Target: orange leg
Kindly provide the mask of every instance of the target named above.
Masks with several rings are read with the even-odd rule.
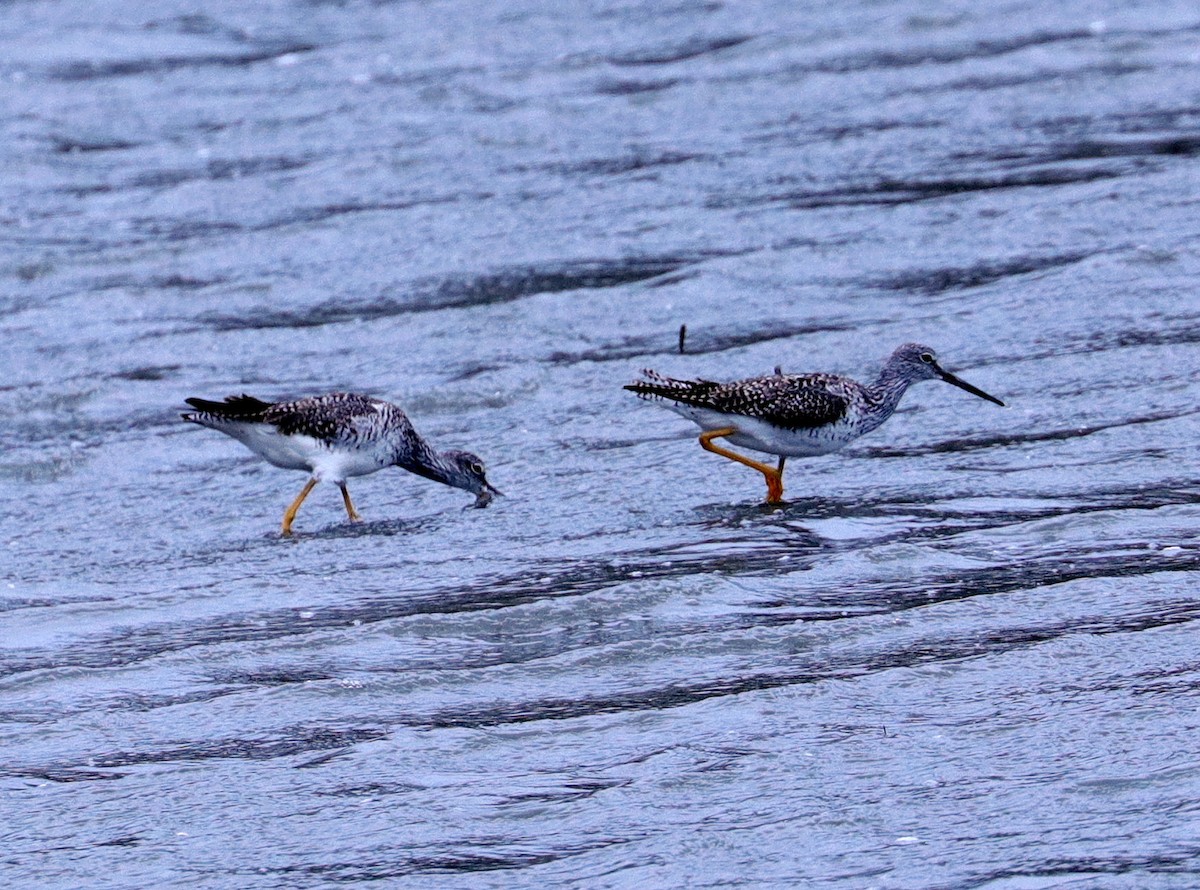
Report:
[[[317,485],[317,479],[311,477],[302,490],[285,512],[282,525],[282,536],[291,536],[293,523],[299,508],[311,491]]]
[[[783,488],[782,475],[785,457],[781,457],[777,469],[726,449],[719,447],[713,443],[714,439],[727,436],[736,432],[736,428],[728,427],[702,433],[699,438],[700,446],[706,450],[757,470],[765,477],[768,489],[766,503],[777,504],[782,502]]]
[[[341,491],[348,516],[351,522],[359,522],[363,518],[358,514],[353,505],[345,482],[339,482],[339,487]]]

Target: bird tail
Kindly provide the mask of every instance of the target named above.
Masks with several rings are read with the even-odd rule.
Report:
[[[229,396],[220,402],[198,398],[189,398],[185,400],[188,404],[197,409],[198,413],[184,413],[180,415],[184,420],[205,425],[207,419],[242,421],[252,422],[262,419],[263,413],[272,407],[272,403],[266,402],[243,393],[239,396]]]
[[[622,388],[634,392],[641,398],[649,400],[656,399],[664,399],[674,401],[688,401],[695,396],[698,390],[706,390],[716,385],[710,381],[700,380],[684,380],[668,377],[650,369],[643,369],[641,373],[644,379],[636,381]]]

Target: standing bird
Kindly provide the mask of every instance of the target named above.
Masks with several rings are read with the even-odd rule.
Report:
[[[758,470],[764,475],[768,489],[766,503],[782,502],[784,464],[788,456],[807,457],[830,453],[878,427],[892,415],[905,391],[913,383],[937,378],[1003,407],[1003,402],[942,369],[932,348],[910,342],[895,349],[874,384],[868,386],[843,376],[820,373],[785,376],[777,367],[776,374],[724,383],[702,380],[677,380],[647,369],[642,372],[644,379],[623,387],[646,399],[662,399],[667,407],[695,422],[705,431],[698,437],[702,448]],[[713,444],[717,438],[726,438],[733,444],[780,457],[776,468]]]
[[[488,483],[482,459],[467,451],[436,451],[418,434],[402,409],[389,402],[354,393],[335,393],[287,402],[269,403],[247,395],[231,396],[220,402],[196,398],[185,399],[197,412],[181,414],[184,420],[218,430],[234,438],[276,467],[309,471],[312,476],[284,514],[281,534],[290,535],[297,511],[317,482],[328,480],[339,485],[350,521],[361,520],[351,501],[345,479],[368,474],[395,465],[424,477],[475,493],[475,507],[486,507],[500,492]]]

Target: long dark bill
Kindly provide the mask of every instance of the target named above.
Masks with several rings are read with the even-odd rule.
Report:
[[[974,395],[994,403],[1000,406],[1005,406],[1004,402],[959,378],[955,375],[938,367],[938,372],[942,380],[966,391]]]

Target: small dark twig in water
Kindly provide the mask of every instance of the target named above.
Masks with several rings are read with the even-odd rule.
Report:
[[[685,344],[687,329],[686,323],[680,326],[679,335],[678,347],[680,355],[685,353]]]

